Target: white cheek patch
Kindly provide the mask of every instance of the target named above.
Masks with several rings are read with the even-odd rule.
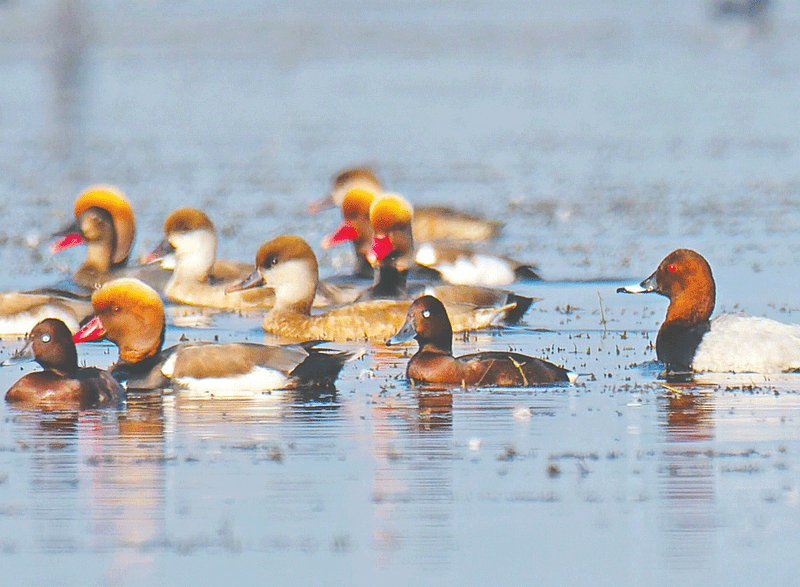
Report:
[[[515,278],[514,272],[506,261],[495,257],[484,255],[475,255],[470,258],[460,256],[455,263],[442,263],[435,266],[449,283],[460,285],[484,285],[489,286],[506,285],[514,282]]]

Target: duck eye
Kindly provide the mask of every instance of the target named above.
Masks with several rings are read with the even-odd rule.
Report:
[[[422,315],[425,318],[429,318],[431,314],[431,312],[430,311],[426,309],[427,310],[423,310]]]
[[[120,312],[121,308],[120,306],[113,306],[112,309],[113,312],[116,313]]]
[[[670,264],[668,267],[668,271],[671,272],[676,272],[677,270],[677,268],[675,264]]]
[[[50,342],[51,338],[49,334],[44,334],[41,336],[41,340],[45,343],[46,343]]]
[[[265,262],[265,267],[269,269],[273,267],[278,264],[278,260],[277,256],[273,255],[269,257],[268,257]]]

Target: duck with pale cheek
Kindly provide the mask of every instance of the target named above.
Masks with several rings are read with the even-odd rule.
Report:
[[[109,372],[91,367],[78,368],[76,348],[70,331],[61,320],[49,318],[37,323],[28,336],[24,347],[4,362],[4,366],[35,360],[44,370],[26,374],[7,391],[5,400],[19,407],[64,410],[88,409],[96,407],[117,406],[123,394],[122,388]]]
[[[343,365],[353,354],[319,347],[319,341],[309,341],[298,345],[278,346],[250,343],[183,343],[163,350],[165,329],[163,304],[157,292],[139,280],[124,278],[105,283],[92,297],[95,317],[74,335],[74,342],[80,342],[105,337],[119,347],[119,359],[110,370],[116,379],[125,382],[128,389],[185,389],[221,395],[246,391],[268,391],[277,389],[318,388],[332,387]]]
[[[414,384],[435,384],[486,387],[526,387],[576,381],[576,376],[562,367],[541,359],[511,352],[489,351],[454,357],[452,353],[452,343],[453,333],[446,309],[437,298],[430,296],[421,296],[410,306],[405,323],[400,330],[386,341],[387,345],[397,344],[413,339],[418,341],[419,349],[408,362],[406,373],[408,379]]]
[[[397,300],[379,300],[360,302],[333,308],[321,314],[311,314],[311,307],[318,281],[318,266],[315,254],[306,241],[298,236],[285,235],[274,238],[260,247],[256,257],[256,270],[247,279],[227,290],[233,292],[256,287],[271,287],[275,292],[275,305],[263,318],[264,330],[279,337],[291,340],[315,339],[339,341],[371,339],[384,339],[394,333],[403,322],[410,302]],[[513,305],[490,308],[478,308],[472,304],[461,303],[449,305],[456,331],[472,330],[489,326]]]
[[[658,293],[670,298],[666,317],[659,330],[656,341],[656,352],[659,361],[665,365],[667,377],[676,378],[696,372],[738,372],[775,373],[800,369],[800,326],[784,324],[773,320],[736,313],[727,313],[711,318],[715,303],[715,284],[710,266],[703,256],[693,250],[677,249],[665,257],[653,274],[637,285],[618,288],[617,293]]]

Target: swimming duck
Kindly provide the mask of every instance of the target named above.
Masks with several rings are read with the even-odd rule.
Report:
[[[34,360],[42,366],[43,370],[24,375],[6,393],[5,400],[18,406],[69,410],[118,405],[123,390],[114,378],[106,371],[91,367],[78,368],[77,351],[70,331],[61,320],[48,318],[36,324],[28,336],[24,347],[4,362],[4,366]]]
[[[163,350],[165,330],[164,309],[160,296],[155,290],[137,279],[121,278],[106,283],[93,294],[94,318],[73,336],[75,343],[105,337],[119,347],[119,359],[110,370],[116,379],[127,382],[127,389],[143,389],[184,388],[202,391],[267,391],[277,389],[331,387],[345,362],[352,357],[351,353],[332,351],[318,347],[319,341],[305,342],[299,345],[275,346],[251,343],[183,343]]]
[[[50,248],[54,253],[67,248],[81,244],[86,244],[86,259],[73,278],[75,282],[85,287],[90,288],[107,279],[111,272],[127,265],[135,233],[135,222],[132,208],[126,196],[114,186],[101,184],[91,186],[80,193],[76,200],[74,209],[75,220],[54,235],[57,239]]]
[[[422,292],[437,297],[445,303],[465,302],[484,307],[514,304],[513,308],[504,313],[503,322],[517,323],[533,302],[532,298],[521,296],[508,291],[476,286],[459,285],[407,284],[408,268],[415,265],[413,258],[414,244],[410,224],[412,213],[411,203],[396,194],[384,194],[374,199],[370,207],[370,227],[374,237],[366,258],[377,268],[376,283],[364,292],[359,299],[416,299]]]
[[[386,341],[386,345],[397,344],[415,338],[419,344],[418,352],[409,360],[406,371],[407,378],[415,385],[424,383],[484,387],[498,386],[503,387],[524,387],[561,382],[574,382],[575,375],[563,368],[544,360],[516,353],[496,351],[482,352],[456,357],[452,353],[452,341],[453,333],[447,311],[441,301],[434,297],[425,295],[415,300],[409,309],[406,320],[400,330]]]
[[[374,271],[371,264],[366,257],[371,245],[373,234],[369,218],[370,207],[375,197],[374,193],[360,188],[351,188],[343,197],[341,204],[343,219],[335,231],[323,239],[322,246],[326,249],[346,241],[352,241],[356,259],[353,276],[365,279],[372,279]]]
[[[312,315],[310,310],[318,279],[318,263],[313,251],[303,237],[284,235],[275,238],[261,246],[256,257],[256,270],[244,281],[227,290],[232,292],[250,288],[267,286],[274,288],[276,300],[274,306],[265,316],[263,322],[264,330],[277,336],[292,340],[308,338],[339,341],[363,339],[384,339],[394,333],[403,322],[410,302],[393,300],[381,300],[362,302],[333,308],[324,313]],[[505,310],[512,306],[483,309],[467,304],[453,304],[451,308],[456,331],[470,330],[488,326]]]
[[[472,241],[496,238],[504,223],[489,220],[444,206],[416,206],[414,212],[413,230],[414,238],[418,241],[445,240],[465,240]],[[345,195],[350,189],[358,188],[374,194],[380,194],[383,190],[381,182],[374,170],[362,167],[344,170],[333,178],[331,190],[326,196],[308,205],[309,212],[316,212],[336,206],[340,208]]]
[[[668,377],[680,377],[693,371],[772,373],[800,369],[800,326],[784,324],[773,320],[736,313],[723,314],[711,319],[715,304],[715,284],[710,266],[702,255],[690,249],[677,249],[665,257],[653,274],[637,285],[618,288],[617,293],[641,293],[656,292],[670,299],[666,317],[659,330],[656,341],[657,360],[665,364]]]

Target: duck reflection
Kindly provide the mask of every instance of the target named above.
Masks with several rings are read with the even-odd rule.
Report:
[[[372,524],[373,544],[377,553],[376,564],[377,569],[393,568],[396,564],[412,564],[435,568],[447,565],[456,549],[456,541],[453,528],[453,464],[456,460],[453,443],[453,393],[442,390],[419,390],[414,394],[401,393],[382,396],[372,409],[372,452],[375,464],[372,499],[375,505]]]
[[[663,496],[666,536],[667,564],[671,569],[691,571],[709,568],[713,561],[714,547],[714,533],[716,526],[716,500],[713,461],[705,455],[715,435],[713,394],[698,388],[690,388],[683,392],[676,390],[660,398],[659,410],[663,416],[664,441],[666,445],[662,453],[663,462],[659,472],[661,489]]]
[[[158,565],[154,555],[140,548],[163,533],[164,513],[164,443],[160,406],[151,404],[145,407],[135,406],[125,414],[112,411],[56,412],[25,411],[15,413],[13,419],[17,444],[29,454],[31,516],[34,522],[33,543],[23,548],[45,553],[74,552],[114,552],[107,570],[108,579],[127,575],[135,567],[137,576],[144,578],[157,576]]]

